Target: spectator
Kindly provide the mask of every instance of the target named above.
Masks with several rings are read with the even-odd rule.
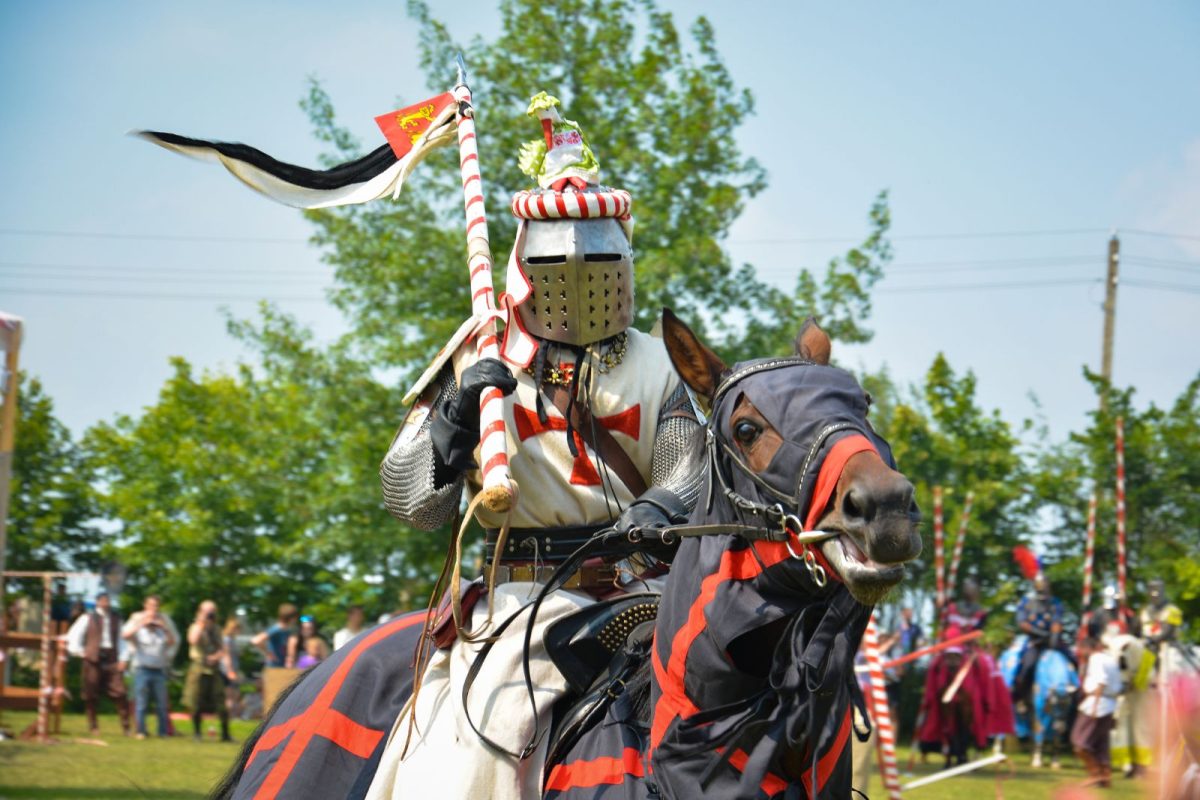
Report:
[[[300,627],[298,633],[292,636],[288,643],[286,666],[290,668],[299,666],[298,662],[301,656],[308,652],[307,642],[315,637],[322,645],[322,652],[327,656],[329,652],[328,644],[319,636],[314,618],[309,615],[302,615],[300,619]]]
[[[222,666],[225,679],[225,691],[226,709],[231,717],[239,717],[241,710],[241,689],[240,684],[243,678],[241,674],[237,636],[241,631],[240,621],[235,617],[230,617],[225,624],[223,631],[223,642],[225,653],[225,660]]]
[[[365,615],[362,607],[358,605],[351,605],[347,611],[346,625],[335,633],[333,639],[333,647],[335,651],[341,648],[363,630]]]
[[[217,624],[217,604],[210,600],[205,600],[200,604],[194,621],[189,628],[187,636],[189,647],[190,664],[185,683],[184,702],[191,710],[195,738],[200,740],[202,713],[218,713],[221,724],[221,741],[233,742],[229,732],[229,717],[225,706],[224,685],[219,674],[226,657],[221,631]]]
[[[889,661],[909,654],[925,645],[922,626],[914,620],[914,613],[912,607],[902,607],[901,618],[897,629],[883,639],[880,644],[880,651]],[[901,697],[901,687],[908,665],[901,665],[885,670],[885,686],[893,719],[898,719]]]
[[[114,701],[120,716],[123,734],[129,735],[129,712],[126,689],[123,677],[126,666],[126,644],[120,637],[121,623],[119,615],[112,609],[109,596],[103,592],[97,595],[94,610],[79,617],[68,630],[67,647],[69,654],[83,659],[83,692],[90,733],[99,733],[96,706],[101,691]]]
[[[307,669],[318,664],[326,658],[328,654],[327,647],[322,639],[316,636],[312,636],[305,640],[304,651],[297,660],[296,667],[300,669]]]
[[[179,639],[178,633],[170,618],[160,613],[160,598],[154,594],[144,599],[143,610],[132,615],[122,629],[122,637],[131,647],[134,678],[136,737],[141,740],[147,737],[146,714],[150,698],[153,694],[158,724],[158,737],[169,736],[168,698],[167,685],[169,668]]]
[[[283,667],[287,665],[287,659],[289,643],[296,634],[294,627],[298,612],[296,607],[291,602],[279,605],[276,623],[253,638],[252,644],[261,651],[264,657],[264,665],[270,667]]]
[[[1085,695],[1078,708],[1078,713],[1071,734],[1071,743],[1084,764],[1090,777],[1087,785],[1109,786],[1111,778],[1110,736],[1113,726],[1113,716],[1116,709],[1116,699],[1122,689],[1122,681],[1117,660],[1101,647],[1098,638],[1088,636],[1082,642],[1080,653],[1084,668],[1081,691]]]

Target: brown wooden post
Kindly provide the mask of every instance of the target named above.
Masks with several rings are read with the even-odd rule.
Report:
[[[5,366],[0,381],[3,387],[3,403],[0,407],[0,576],[4,572],[6,565],[6,532],[15,437],[18,373],[18,358],[24,324],[20,318],[0,312],[0,346],[5,350]],[[7,632],[7,618],[4,588],[0,577],[0,634]]]
[[[45,573],[42,578],[43,582],[43,602],[41,651],[42,659],[38,698],[37,734],[40,741],[47,741],[49,732],[49,710],[52,691],[53,670],[51,641],[53,636],[51,608],[52,598],[52,573]]]

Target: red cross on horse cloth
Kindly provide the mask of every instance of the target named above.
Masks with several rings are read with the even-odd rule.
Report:
[[[551,431],[567,431],[567,421],[564,417],[550,415],[544,425],[535,411],[515,403],[512,409],[517,432],[520,441]],[[577,451],[569,481],[572,485],[597,486],[602,484],[601,478],[587,451],[584,441],[577,431],[571,431]],[[638,441],[640,435],[641,405],[636,404],[629,408],[612,415],[593,418],[607,430],[618,432]]]

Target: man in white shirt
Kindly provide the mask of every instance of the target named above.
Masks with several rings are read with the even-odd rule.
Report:
[[[1085,665],[1081,690],[1084,696],[1080,704],[1071,736],[1071,742],[1086,768],[1090,777],[1088,785],[1110,786],[1111,774],[1110,739],[1117,697],[1123,688],[1118,663],[1100,644],[1096,637],[1089,635],[1080,645],[1080,660]]]
[[[364,612],[362,606],[350,606],[347,612],[347,618],[346,625],[335,633],[333,639],[333,650],[338,650],[361,632],[364,625]]]
[[[129,711],[123,675],[126,667],[126,645],[120,636],[121,622],[119,615],[113,610],[107,593],[99,593],[96,598],[94,610],[79,617],[67,632],[67,649],[69,654],[83,659],[83,695],[91,734],[98,733],[96,705],[102,692],[114,701],[120,716],[123,733],[129,735]]]
[[[133,652],[136,737],[143,740],[147,734],[146,718],[150,697],[154,696],[159,737],[166,737],[169,733],[167,681],[170,666],[179,642],[179,635],[170,618],[159,612],[160,600],[155,594],[145,599],[142,611],[134,613],[122,629],[122,638],[130,643]]]

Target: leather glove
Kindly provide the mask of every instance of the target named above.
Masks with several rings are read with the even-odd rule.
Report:
[[[505,395],[511,394],[518,384],[508,367],[496,358],[484,358],[465,369],[461,377],[458,395],[443,402],[430,424],[431,443],[441,463],[434,467],[439,486],[452,482],[457,475],[475,467],[473,452],[480,441],[479,401],[482,394],[489,387],[496,387]]]
[[[688,510],[680,498],[672,490],[659,486],[655,486],[650,488],[626,508],[622,512],[612,526],[624,536],[636,531],[641,533],[646,550],[658,558],[669,561],[678,545],[678,537],[668,544],[662,542],[661,538],[654,533],[655,530],[686,522],[688,517]]]

